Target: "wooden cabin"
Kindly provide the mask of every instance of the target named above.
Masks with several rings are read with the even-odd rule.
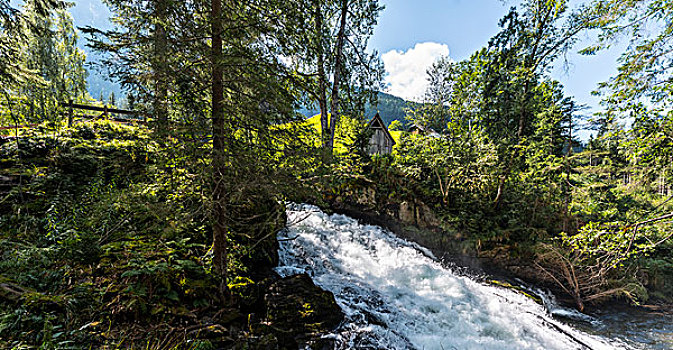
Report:
[[[429,127],[424,126],[420,124],[414,123],[408,129],[409,133],[415,135],[421,135],[433,137],[440,137],[441,135],[433,129]]]
[[[378,113],[374,117],[370,122],[368,126],[369,129],[373,130],[373,134],[370,139],[367,151],[369,155],[384,154],[388,154],[392,153],[393,146],[396,144],[388,129]]]

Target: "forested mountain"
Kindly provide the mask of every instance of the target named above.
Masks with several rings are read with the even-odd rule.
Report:
[[[88,40],[87,36],[79,34],[78,46],[86,55],[86,67],[90,74],[87,76],[88,92],[94,98],[99,100],[102,95],[106,103],[112,93],[116,96],[117,104],[121,108],[121,102],[125,97],[120,84],[108,76],[109,71],[106,66],[101,65],[102,53],[93,50],[87,46]],[[90,26],[101,29],[107,29],[111,28],[112,24],[109,18],[112,14],[106,5],[100,0],[77,0],[69,10],[72,14],[74,21],[74,26],[78,28],[85,28]]]
[[[408,110],[412,110],[417,108],[419,104],[411,101],[405,101],[404,99],[385,93],[378,93],[378,102],[376,106],[368,104],[365,109],[365,114],[369,119],[378,112],[385,123],[388,125],[395,120],[399,121],[403,124],[407,124],[407,120],[405,118],[407,114]]]
[[[388,125],[395,120],[399,121],[405,125],[407,122],[406,117],[408,109],[416,109],[420,104],[406,100],[383,92],[378,92],[377,97],[378,101],[376,105],[370,103],[366,103],[364,115],[367,120],[371,119],[377,112],[380,113],[382,120]],[[319,109],[313,108],[309,109],[303,108],[298,111],[308,118],[319,113]]]

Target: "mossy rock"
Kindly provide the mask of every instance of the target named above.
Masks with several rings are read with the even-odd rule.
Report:
[[[275,330],[280,343],[291,348],[299,344],[308,344],[313,343],[320,338],[319,335],[333,330],[343,321],[344,315],[334,298],[333,294],[316,286],[308,275],[302,274],[281,279],[272,284],[268,289],[264,299],[267,312],[267,323]]]

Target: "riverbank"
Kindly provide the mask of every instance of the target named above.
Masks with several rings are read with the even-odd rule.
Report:
[[[328,214],[311,205],[295,205],[288,216],[302,219],[281,234],[280,274],[290,275],[300,271],[307,272],[318,285],[333,292],[346,315],[345,322],[329,335],[337,340],[338,348],[424,349],[430,350],[451,348],[464,349],[601,349],[628,348],[618,339],[579,331],[564,320],[556,319],[542,306],[514,290],[484,283],[445,267],[435,259],[431,252],[380,227],[358,223],[354,218],[338,214]]]
[[[421,241],[427,242],[424,238],[420,228],[401,223],[398,219],[357,208],[333,204],[325,210],[331,213],[344,215],[357,219],[360,224],[380,226],[392,232],[398,237],[418,244],[432,253],[433,260],[439,261],[454,274],[476,281],[485,286],[503,288],[520,295],[544,307],[547,313],[557,320],[589,334],[618,341],[612,344],[618,348],[651,349],[665,350],[673,346],[673,315],[669,305],[647,305],[635,306],[624,301],[611,303],[607,309],[605,305],[588,307],[582,314],[575,310],[572,299],[557,299],[554,294],[561,295],[562,291],[552,288],[555,286],[536,285],[535,281],[525,280],[511,272],[495,264],[493,260],[441,250],[424,245]],[[372,239],[364,232],[361,240],[368,241]],[[337,222],[342,222],[343,218],[333,218]],[[414,282],[424,284],[421,279]],[[351,229],[349,224],[343,229]],[[430,230],[425,234],[433,235]],[[423,253],[427,258],[432,255]]]
[[[466,234],[454,230],[448,231],[430,206],[417,199],[400,200],[393,197],[377,194],[377,185],[371,182],[353,181],[347,189],[337,195],[330,195],[325,198],[324,208],[332,212],[347,215],[356,219],[363,223],[381,226],[391,231],[401,238],[417,243],[430,250],[444,263],[468,275],[477,277],[486,282],[493,281],[498,284],[514,286],[523,284],[551,291],[560,303],[566,307],[575,308],[575,302],[559,284],[551,282],[537,265],[533,254],[523,255],[516,251],[508,250],[507,246],[492,246],[488,249],[481,249],[467,239]],[[611,298],[608,303],[639,313],[654,312],[673,313],[673,304],[661,298],[653,297],[646,303],[634,304],[633,300],[625,298]],[[585,313],[594,313],[601,310],[604,305],[597,303],[587,305]],[[532,298],[540,302],[539,296]]]
[[[163,146],[152,139],[150,130],[106,121],[80,123],[57,131],[41,125],[23,137],[0,146],[0,313],[0,348],[80,349],[85,348],[105,349],[192,350],[233,349],[295,349],[309,345],[319,348],[330,345],[319,336],[335,327],[343,316],[332,294],[319,289],[307,276],[282,278],[273,270],[278,264],[278,242],[275,234],[287,225],[285,207],[274,200],[258,201],[237,206],[243,216],[253,218],[230,230],[228,297],[220,293],[221,280],[212,270],[212,240],[207,209],[209,184],[186,163],[179,167],[161,162],[175,145]]]

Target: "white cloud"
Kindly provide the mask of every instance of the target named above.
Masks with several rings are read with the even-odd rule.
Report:
[[[441,57],[449,55],[449,49],[447,45],[433,42],[425,42],[423,43],[418,43],[412,48],[404,52],[395,50],[392,50],[382,55],[382,59],[384,63],[387,74],[385,81],[387,87],[386,92],[405,99],[417,101],[421,99],[428,85],[427,76],[426,72],[429,67]]]

